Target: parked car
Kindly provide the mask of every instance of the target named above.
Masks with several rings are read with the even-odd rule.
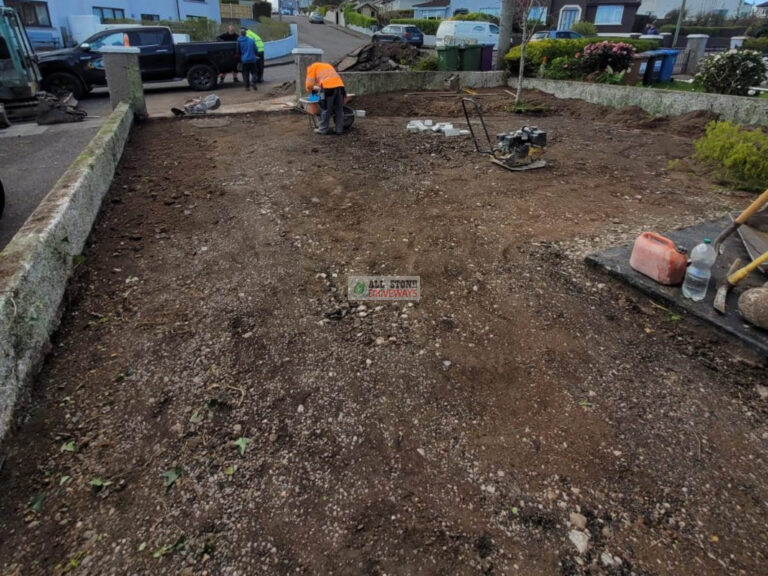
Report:
[[[375,32],[372,38],[373,42],[400,42],[404,44],[412,44],[420,48],[423,46],[424,40],[423,34],[418,27],[411,25],[388,25],[379,31]]]
[[[440,23],[436,35],[436,47],[442,47],[448,45],[469,44],[490,45],[494,45],[494,48],[498,48],[499,33],[499,27],[493,23],[480,21],[469,21],[445,20]]]
[[[576,32],[568,30],[550,30],[548,31],[540,31],[533,34],[530,41],[538,41],[548,39],[574,39],[583,38],[584,36]]]
[[[322,14],[315,12],[314,12],[310,14],[309,18],[309,22],[312,23],[316,23],[323,24],[324,22],[324,18]]]
[[[212,90],[216,85],[219,72],[233,70],[236,65],[237,42],[203,42],[175,43],[170,29],[166,27],[146,27],[126,26],[98,32],[74,48],[38,53],[38,66],[42,75],[42,85],[45,90],[55,93],[71,92],[78,100],[95,86],[107,85],[101,49],[108,46],[123,46],[127,44],[140,49],[139,62],[143,81],[164,81],[185,78],[193,89],[203,91]]]

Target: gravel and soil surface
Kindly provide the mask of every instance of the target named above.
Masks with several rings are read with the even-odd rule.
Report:
[[[408,117],[459,120],[458,98],[391,95],[361,98],[356,105],[369,113],[343,138],[312,135],[304,117],[292,113],[152,122],[136,128],[69,292],[68,307],[50,355],[3,448],[0,475],[0,560],[3,574],[523,574],[697,575],[766,573],[768,530],[768,435],[764,361],[686,316],[678,316],[582,264],[583,254],[634,238],[641,230],[684,226],[746,204],[749,197],[717,188],[684,161],[668,172],[668,161],[688,156],[708,117],[650,121],[638,110],[615,111],[530,93],[526,99],[550,110],[535,119],[509,114],[510,97],[483,96],[492,133],[534,122],[550,133],[549,168],[511,174],[474,152],[469,139],[405,133]],[[350,307],[345,296],[347,274],[420,275],[421,302]]]

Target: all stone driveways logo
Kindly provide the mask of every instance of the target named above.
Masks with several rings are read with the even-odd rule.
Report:
[[[420,277],[416,276],[348,276],[348,300],[388,300],[392,301],[405,300],[413,300],[418,301],[420,297]]]

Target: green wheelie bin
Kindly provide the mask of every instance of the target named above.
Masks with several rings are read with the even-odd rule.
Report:
[[[457,46],[445,46],[437,48],[438,60],[438,70],[443,71],[454,71],[459,70],[459,50]]]
[[[480,70],[482,51],[482,45],[464,45],[459,51],[460,70],[465,71],[475,71]]]

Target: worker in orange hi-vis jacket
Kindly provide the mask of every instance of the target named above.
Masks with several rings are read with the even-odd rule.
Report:
[[[319,134],[329,134],[331,115],[334,119],[336,134],[341,135],[344,130],[344,102],[346,95],[344,84],[342,79],[332,65],[324,62],[318,62],[311,64],[307,69],[305,90],[314,94],[320,93],[320,107],[321,111],[319,125],[315,132]]]

